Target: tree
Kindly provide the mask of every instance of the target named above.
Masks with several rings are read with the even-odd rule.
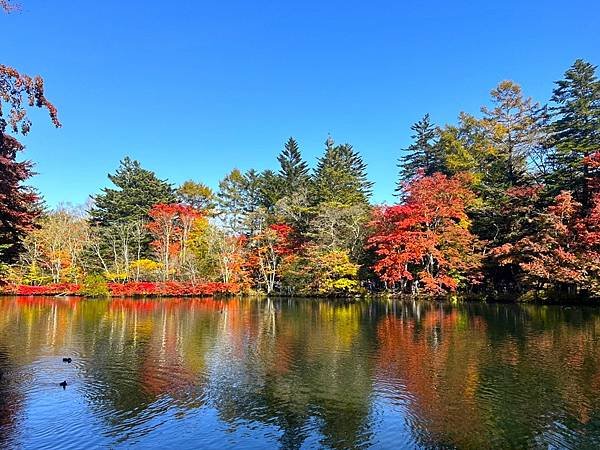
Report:
[[[335,145],[332,139],[328,137],[324,155],[318,161],[313,177],[314,201],[315,205],[325,202],[335,202],[348,205],[361,203],[368,204],[373,184],[367,179],[366,168],[367,167],[359,153],[354,150],[350,144]]]
[[[11,0],[0,0],[0,10],[4,10],[6,13],[10,13],[19,9],[19,5]]]
[[[519,85],[511,81],[502,81],[491,93],[493,108],[482,107],[482,111],[484,115],[483,123],[494,149],[495,157],[500,160],[498,167],[500,172],[499,183],[505,186],[510,187],[523,184],[527,179],[529,164],[533,165],[538,173],[545,173],[545,157],[540,151],[543,143],[546,109],[535,103],[529,97],[525,98]]]
[[[459,116],[458,125],[447,125],[439,130],[439,138],[438,145],[443,153],[445,162],[444,168],[441,172],[451,176],[461,173],[467,172],[472,175],[473,182],[482,193],[494,185],[494,177],[501,173],[498,160],[495,156],[494,148],[486,129],[483,121],[469,114],[461,112]]]
[[[148,227],[155,239],[152,243],[162,264],[163,272],[163,281],[168,280],[172,274],[172,261],[180,251],[181,228],[177,222],[177,205],[167,204],[156,204],[149,212],[151,220]]]
[[[415,133],[411,136],[414,142],[407,148],[402,151],[407,153],[398,160],[398,167],[400,168],[399,179],[396,190],[396,192],[402,193],[404,184],[417,176],[420,170],[427,176],[431,175],[436,172],[442,172],[444,169],[444,160],[436,141],[438,134],[437,128],[432,123],[428,113],[423,118],[411,126],[411,130]]]
[[[497,133],[489,131],[492,127],[489,119],[479,119],[466,113],[460,113],[458,125],[448,125],[440,130],[440,137],[437,145],[442,149],[445,156],[445,173],[451,176],[466,173],[470,175],[469,179],[470,186],[480,199],[470,212],[473,223],[473,232],[484,240],[497,239],[498,222],[503,219],[499,214],[498,205],[505,197],[506,190],[510,187],[507,155],[497,148],[495,141]]]
[[[155,239],[151,244],[156,251],[163,268],[163,280],[165,281],[177,274],[181,275],[181,268],[191,269],[192,273],[191,279],[194,281],[190,247],[190,240],[196,222],[202,218],[202,213],[187,205],[177,204],[158,204],[153,206],[149,213],[151,221],[147,226]]]
[[[600,171],[600,153],[595,153],[581,161],[588,166],[586,170],[589,176],[586,185],[591,195],[590,208],[583,208],[570,191],[563,191],[553,199],[549,206],[533,208],[541,190],[521,189],[511,194],[513,198],[512,205],[524,204],[526,208],[511,206],[516,211],[510,215],[519,219],[511,221],[517,225],[509,236],[508,242],[492,249],[491,254],[497,266],[511,268],[520,291],[554,291],[560,294],[600,295]]]
[[[56,127],[60,127],[56,108],[45,96],[43,79],[39,76],[31,77],[9,67],[0,64],[0,263],[14,262],[22,248],[22,239],[33,227],[39,212],[35,207],[38,197],[32,189],[22,184],[33,175],[32,168],[33,164],[29,161],[16,161],[17,154],[25,148],[16,139],[8,134],[7,130],[13,133],[29,134],[31,123],[27,115],[27,106],[47,109],[52,122]],[[8,11],[12,5],[8,2],[3,2],[0,7]]]
[[[555,104],[551,108],[552,122],[550,126],[550,136],[549,143],[552,147],[551,160],[555,171],[547,177],[550,190],[554,195],[563,190],[567,190],[573,192],[577,200],[582,203],[584,208],[590,207],[591,197],[586,185],[587,167],[581,161],[600,148],[600,83],[595,74],[596,67],[585,61],[578,59],[564,75],[564,79],[557,82],[551,100]]]
[[[259,206],[271,214],[276,204],[283,196],[283,185],[282,180],[273,170],[265,170],[256,177],[255,182],[258,188],[258,200]]]
[[[516,277],[525,288],[538,290],[551,287],[570,291],[585,282],[586,275],[585,267],[579,257],[577,250],[577,237],[574,232],[576,220],[581,204],[575,201],[570,193],[566,191],[556,197],[553,204],[536,216],[534,220],[529,224],[528,233],[513,244],[509,243],[494,249],[494,254],[500,265],[515,264],[522,270]]]
[[[89,225],[82,211],[68,206],[62,205],[39,220],[38,228],[29,233],[24,242],[26,251],[21,255],[21,265],[23,269],[23,282],[30,284],[37,284],[41,281],[50,280],[55,283],[64,282],[81,282],[87,268],[85,253],[90,238]]]
[[[469,230],[470,221],[465,210],[474,202],[475,196],[466,186],[466,179],[459,177],[450,177],[437,173],[429,177],[418,178],[406,187],[407,196],[403,204],[390,207],[383,207],[376,209],[372,223],[373,233],[369,239],[369,244],[374,250],[378,258],[374,266],[375,271],[383,281],[393,286],[398,286],[401,291],[414,293],[423,292],[434,294],[441,294],[456,290],[463,281],[477,282],[477,274],[480,262],[477,239]]]
[[[544,187],[540,185],[532,185],[530,186],[517,186],[510,188],[501,196],[497,200],[493,208],[489,208],[488,211],[493,211],[493,216],[480,218],[479,222],[488,226],[485,256],[486,274],[485,281],[494,289],[502,292],[519,290],[519,277],[520,269],[518,265],[505,262],[500,263],[497,258],[499,254],[496,249],[501,248],[507,244],[512,245],[528,234],[536,217],[544,207],[543,194]]]
[[[173,203],[176,198],[171,184],[164,180],[159,179],[154,172],[142,168],[138,161],[125,157],[120,163],[119,167],[114,174],[109,174],[108,178],[118,189],[104,188],[101,194],[93,197],[94,204],[90,211],[90,216],[93,223],[102,226],[108,226],[112,224],[134,221],[147,218],[149,212],[154,205],[158,204]]]
[[[317,209],[316,213],[310,223],[307,235],[313,244],[323,252],[344,251],[355,261],[359,261],[364,252],[364,245],[367,233],[367,226],[370,216],[370,208],[363,204],[348,205],[336,203],[322,203]]]
[[[204,229],[206,225],[202,212],[188,205],[179,204],[177,208],[178,219],[181,229],[181,239],[180,252],[178,257],[180,276],[187,276],[194,284],[196,280],[196,263],[192,249],[194,233],[200,229]]]
[[[308,185],[310,178],[308,165],[302,158],[297,142],[291,136],[286,143],[283,150],[277,158],[280,164],[279,176],[282,182],[282,193],[286,196],[292,195]]]
[[[221,281],[225,283],[234,283],[244,286],[248,286],[248,275],[246,271],[246,251],[245,246],[248,239],[243,236],[231,236],[219,229],[213,228],[209,228],[208,241],[209,254],[214,255]]]
[[[292,240],[293,230],[289,225],[283,224],[273,224],[254,236],[250,242],[251,253],[254,264],[258,273],[259,284],[264,288],[267,294],[272,293],[281,275],[281,268],[285,260],[292,256],[294,246]]]
[[[359,292],[359,284],[358,277],[359,265],[352,262],[347,252],[343,250],[322,251],[314,247],[307,250],[306,254],[293,260],[285,269],[283,275],[283,281],[284,287],[288,288],[290,293],[312,295],[317,294],[326,296],[354,294]]]
[[[191,180],[187,180],[178,188],[176,193],[180,203],[188,205],[198,210],[202,211],[206,214],[211,215],[216,206],[216,201],[215,196],[211,188],[204,184],[195,182]]]
[[[135,263],[147,257],[149,240],[147,226],[147,219],[138,219],[125,222],[119,222],[100,227],[96,226],[92,227],[89,252],[97,262],[96,266],[103,271],[106,278],[115,281],[127,281],[131,279],[139,281],[141,274],[140,265]]]
[[[309,186],[303,186],[285,196],[278,200],[273,209],[274,221],[290,224],[299,234],[304,234],[308,229],[310,221],[314,215],[314,210],[311,199],[311,191]]]
[[[257,179],[258,175],[254,170],[247,173],[243,173],[238,169],[233,169],[225,178],[219,182],[219,192],[218,197],[220,217],[226,227],[235,234],[247,233],[251,234],[253,228],[248,218],[260,207],[261,201],[260,192]]]

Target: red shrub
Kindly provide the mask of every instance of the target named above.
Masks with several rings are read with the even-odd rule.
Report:
[[[149,296],[182,297],[187,296],[208,297],[216,295],[226,295],[240,293],[240,286],[235,283],[230,283],[212,282],[193,285],[191,283],[173,282],[130,282],[128,283],[107,283],[111,296],[116,297],[145,297]],[[66,295],[80,295],[81,286],[77,284],[64,283],[39,286],[15,285],[8,285],[4,286],[0,289],[0,293],[5,294],[27,296]]]

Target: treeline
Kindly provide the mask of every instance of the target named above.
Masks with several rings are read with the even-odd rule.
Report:
[[[0,207],[0,249],[5,281],[13,285],[40,285],[62,283],[86,283],[178,282],[193,286],[216,282],[230,284],[242,291],[289,295],[353,295],[375,292],[440,295],[457,292],[484,295],[555,295],[600,296],[600,85],[593,65],[578,59],[555,85],[549,105],[541,105],[524,95],[519,85],[506,80],[491,91],[491,101],[476,115],[461,113],[456,124],[435,125],[428,114],[412,126],[414,142],[400,154],[397,192],[398,204],[389,207],[370,204],[372,184],[360,153],[348,144],[338,144],[328,137],[324,151],[311,170],[293,137],[288,140],[277,158],[278,169],[259,172],[234,170],[222,179],[215,191],[197,180],[175,186],[127,157],[109,178],[113,185],[93,196],[88,206],[45,211],[36,194],[21,184],[29,177],[30,165],[9,185],[1,180],[3,192],[18,193],[20,204]],[[14,162],[18,150],[3,126],[0,149],[5,160]],[[7,214],[11,207],[20,213]]]

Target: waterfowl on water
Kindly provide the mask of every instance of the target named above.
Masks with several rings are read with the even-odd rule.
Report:
[[[61,360],[64,362],[71,363],[72,361],[73,360],[69,357],[66,357]]]
[[[62,387],[64,388],[62,389],[65,389],[67,385],[67,383],[68,382],[64,381],[58,384]]]

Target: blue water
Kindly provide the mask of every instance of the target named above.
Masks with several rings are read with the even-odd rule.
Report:
[[[600,310],[592,307],[566,307],[466,304],[453,306],[422,302],[348,302],[308,299],[215,301],[203,299],[99,300],[60,298],[0,298],[0,448],[196,448],[211,449],[236,448],[260,449],[269,448],[600,448]],[[74,360],[71,364],[61,361],[67,355]],[[58,384],[67,381],[65,390]]]

